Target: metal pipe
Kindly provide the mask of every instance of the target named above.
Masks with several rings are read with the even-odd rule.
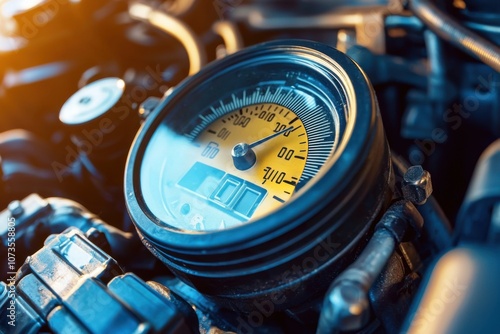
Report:
[[[336,279],[330,288],[326,296],[318,325],[317,334],[329,334],[344,331],[358,330],[366,324],[370,316],[369,310],[370,304],[368,297],[368,292],[395,249],[396,241],[392,233],[385,229],[379,229],[374,234],[358,259]]]
[[[410,0],[410,8],[419,19],[431,30],[441,37],[459,48],[465,52],[477,58],[486,64],[492,67],[495,71],[500,72],[500,48],[472,31],[463,26],[438,8],[428,0]]]
[[[218,21],[213,24],[212,29],[215,33],[219,35],[223,39],[226,51],[226,54],[231,54],[236,52],[242,49],[244,45],[242,37],[234,23],[227,21]]]
[[[375,281],[383,270],[394,251],[397,243],[401,242],[411,229],[418,233],[423,224],[423,220],[414,205],[408,201],[401,201],[393,204],[385,213],[377,225],[374,234],[365,248],[356,261],[352,264],[334,280],[327,293],[324,301],[316,334],[329,334],[344,331],[357,331],[366,325],[370,317],[370,305],[368,293]]]
[[[189,71],[189,75],[192,75],[198,72],[206,63],[206,54],[204,49],[197,37],[190,27],[180,20],[159,10],[157,10],[147,5],[139,3],[134,3],[129,8],[129,13],[133,18],[145,21],[149,23],[153,26],[163,31],[177,39],[184,47],[187,52],[190,65]]]

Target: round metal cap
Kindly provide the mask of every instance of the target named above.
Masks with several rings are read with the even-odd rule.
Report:
[[[79,90],[66,101],[60,111],[59,116],[60,121],[68,125],[78,125],[90,122],[105,114],[109,110],[117,103],[122,96],[125,89],[125,82],[121,79],[112,77],[98,80],[87,85]]]

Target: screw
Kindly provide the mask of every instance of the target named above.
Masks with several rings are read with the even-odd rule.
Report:
[[[432,186],[431,177],[430,173],[426,171],[419,165],[410,167],[404,175],[403,179],[402,190],[404,198],[408,200],[417,205],[421,205],[425,203],[432,193],[433,189]]]

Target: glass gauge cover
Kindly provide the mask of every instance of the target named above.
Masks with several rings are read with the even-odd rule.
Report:
[[[273,212],[294,198],[304,186],[313,180],[333,154],[341,133],[345,127],[344,105],[333,94],[325,94],[325,84],[310,75],[307,62],[303,63],[293,58],[286,62],[279,57],[267,60],[265,65],[253,60],[238,64],[237,80],[230,69],[210,81],[211,85],[196,93],[176,118],[174,124],[165,122],[159,125],[145,152],[145,162],[156,160],[154,164],[147,163],[142,166],[140,174],[143,195],[148,202],[152,203],[151,210],[165,225],[183,230],[205,232],[222,230],[247,224]],[[224,87],[229,81],[231,89]]]

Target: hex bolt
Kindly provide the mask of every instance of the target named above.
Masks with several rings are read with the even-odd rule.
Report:
[[[17,200],[10,202],[8,206],[8,209],[12,216],[12,217],[17,218],[21,216],[24,212],[24,209],[21,202]]]
[[[415,166],[411,166],[404,175],[403,179],[402,190],[404,198],[408,200],[417,205],[421,205],[425,204],[428,198],[429,198],[433,191],[430,173],[425,170],[419,165]]]

